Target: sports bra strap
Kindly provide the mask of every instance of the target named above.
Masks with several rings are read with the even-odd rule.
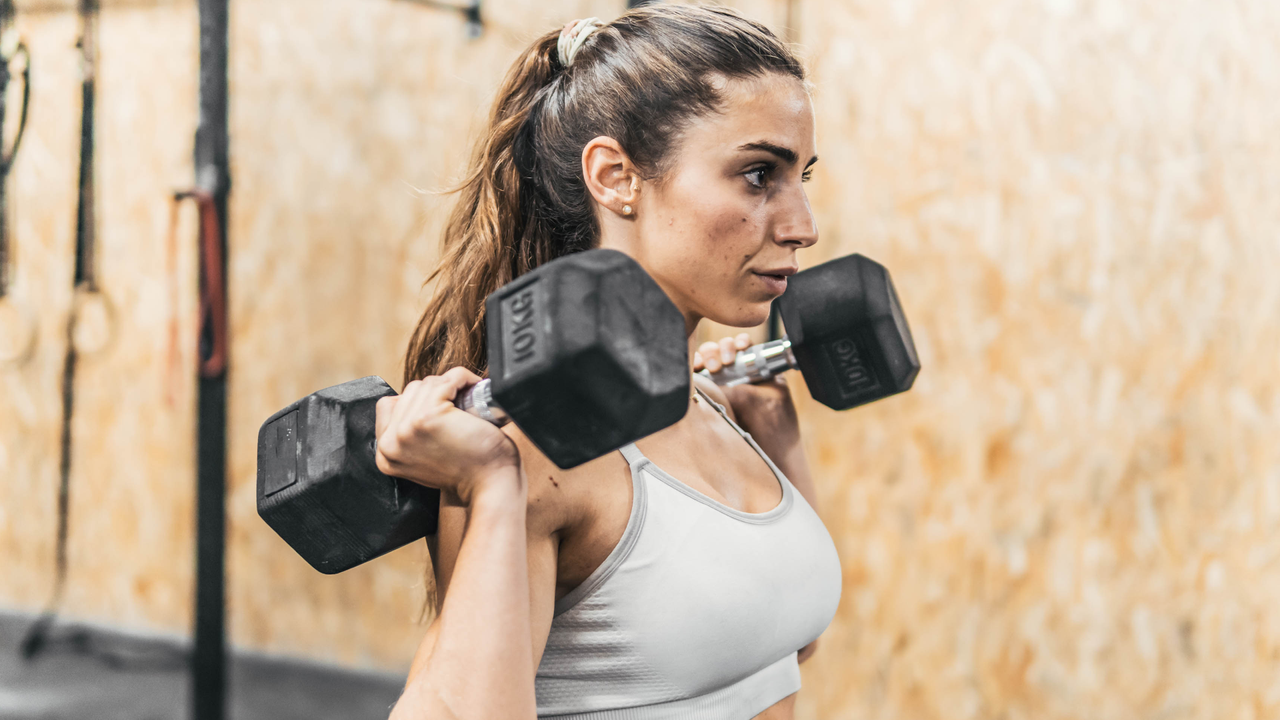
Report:
[[[750,435],[728,416],[723,405],[719,404],[703,391],[699,388],[695,388],[696,392],[707,402],[743,437]]]
[[[634,442],[620,448],[619,450],[632,468],[634,469],[638,463],[646,459],[644,455],[639,451]]]

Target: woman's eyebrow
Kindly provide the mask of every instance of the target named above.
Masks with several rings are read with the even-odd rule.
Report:
[[[756,151],[754,150],[769,152],[789,164],[797,163],[798,157],[797,153],[790,149],[767,141],[757,141],[740,145],[738,151]],[[818,158],[815,154],[806,164],[806,168],[816,162]]]

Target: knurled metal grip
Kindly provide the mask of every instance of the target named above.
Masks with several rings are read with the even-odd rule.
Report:
[[[499,427],[506,425],[511,420],[510,416],[495,403],[492,397],[492,383],[490,379],[485,378],[468,390],[456,404],[459,408],[473,415],[490,422]]]
[[[726,366],[714,375],[705,369],[700,372],[704,376],[712,379],[720,386],[731,386],[759,382],[779,374],[795,367],[795,357],[791,350],[790,338],[784,337],[780,339],[756,345],[737,353],[734,363]]]

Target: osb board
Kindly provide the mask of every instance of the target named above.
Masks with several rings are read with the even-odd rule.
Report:
[[[810,192],[823,236],[809,261],[859,250],[891,267],[914,331],[924,369],[910,394],[841,415],[806,402],[803,418],[827,521],[841,554],[846,579],[839,613],[805,674],[799,715],[810,718],[1231,718],[1280,716],[1280,616],[1275,609],[1280,546],[1272,530],[1280,516],[1280,285],[1280,145],[1277,141],[1280,7],[1271,2],[918,2],[804,4],[801,36],[815,76],[821,162]]]
[[[80,360],[75,383],[68,578],[64,609],[71,615],[106,620],[126,627],[181,630],[188,626],[192,583],[192,387],[190,342],[179,345],[170,363],[169,329],[172,321],[184,338],[192,333],[194,258],[189,241],[179,247],[169,274],[166,241],[171,190],[190,183],[191,130],[195,121],[196,20],[192,6],[105,10],[101,19],[101,60],[97,77],[97,185],[98,273],[103,295],[115,308],[115,324],[105,323],[99,299],[87,300],[80,330],[85,355]],[[5,557],[0,603],[30,609],[41,607],[52,592],[61,407],[61,380],[67,316],[71,308],[81,88],[76,16],[51,6],[32,11],[20,1],[17,26],[31,49],[33,94],[28,128],[10,181],[13,257],[11,300],[33,313],[38,336],[33,356],[25,365],[0,368],[0,552]],[[20,331],[11,308],[5,311],[0,341],[7,346]],[[189,238],[194,218],[182,216],[178,232]],[[177,305],[170,302],[171,288],[179,288]]]
[[[846,579],[841,607],[815,658],[804,666],[799,717],[1001,718],[1264,717],[1280,715],[1278,622],[1268,610],[1280,547],[1267,531],[1280,514],[1280,391],[1274,378],[1280,349],[1280,291],[1270,277],[1280,265],[1280,151],[1276,139],[1280,16],[1269,2],[912,2],[796,3],[797,35],[814,76],[821,163],[809,189],[822,238],[802,263],[861,251],[891,268],[925,367],[912,393],[840,415],[798,396],[824,516],[840,550]],[[464,41],[459,18],[388,0],[239,0],[232,9],[232,331],[228,593],[232,640],[240,645],[359,664],[402,667],[417,641],[426,555],[417,545],[337,578],[316,575],[258,520],[253,504],[255,430],[268,414],[310,390],[365,374],[398,378],[401,351],[420,306],[447,200],[422,194],[458,175],[500,75],[533,35],[577,16],[615,16],[621,3],[486,3],[489,26],[480,41]],[[102,114],[102,156],[104,282],[121,307],[120,343],[81,369],[68,609],[122,624],[183,632],[190,620],[192,390],[187,375],[164,381],[168,304],[162,251],[169,189],[188,182],[196,49],[190,7],[110,11],[104,20]],[[40,85],[65,88],[43,102],[17,171],[19,293],[41,309],[41,348],[30,366],[2,375],[0,545],[11,562],[0,592],[5,603],[37,607],[51,580],[61,318],[68,306],[77,100],[72,18],[39,16],[23,20],[48,61]],[[180,296],[184,338],[191,333],[190,217],[184,217]],[[778,28],[785,4],[759,1],[741,7]],[[164,382],[178,390],[172,408],[164,403]]]

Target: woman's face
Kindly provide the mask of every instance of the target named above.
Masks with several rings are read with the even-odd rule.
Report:
[[[643,183],[636,205],[632,252],[684,314],[690,333],[702,317],[734,327],[756,326],[767,319],[771,302],[786,290],[786,276],[798,270],[796,251],[817,242],[817,232],[803,185],[817,156],[812,101],[799,80],[773,72],[762,78],[725,81],[723,111],[700,117],[690,124],[673,149],[673,164],[659,183]]]

